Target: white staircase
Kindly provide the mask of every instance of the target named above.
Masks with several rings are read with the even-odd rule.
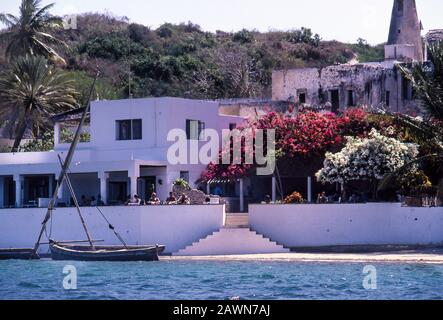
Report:
[[[265,237],[252,231],[248,228],[223,228],[209,236],[196,242],[172,255],[178,256],[199,256],[222,255],[262,254],[273,253],[287,253],[291,251]],[[238,221],[243,225],[244,221]]]
[[[240,213],[230,213],[226,215],[226,219],[224,225],[225,228],[248,228],[249,226],[249,216],[248,214]]]

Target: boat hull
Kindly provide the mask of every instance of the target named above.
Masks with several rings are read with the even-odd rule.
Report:
[[[74,261],[159,261],[159,254],[165,250],[165,246],[129,246],[126,248],[122,246],[95,246],[96,250],[91,250],[91,246],[81,246],[65,245],[58,243],[50,244],[51,256],[53,260]]]
[[[11,248],[13,249],[0,249],[0,260],[34,260],[39,259],[39,256],[35,254],[34,253],[33,249],[26,249],[28,248],[22,249],[15,249]]]

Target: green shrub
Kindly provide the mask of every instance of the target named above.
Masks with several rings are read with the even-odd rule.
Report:
[[[179,186],[185,188],[189,188],[189,184],[186,180],[179,178],[181,179],[177,179],[174,183],[174,186]]]
[[[39,152],[50,151],[54,149],[54,133],[53,131],[49,131],[45,133],[44,133],[41,139],[35,139],[27,143],[19,149],[23,152]]]

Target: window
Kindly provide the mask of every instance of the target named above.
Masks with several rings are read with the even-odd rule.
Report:
[[[372,82],[369,82],[365,84],[365,94],[367,99],[367,103],[371,104],[372,102]]]
[[[190,140],[200,140],[201,136],[201,134],[205,129],[205,123],[201,121],[197,120],[188,120],[190,119],[186,120],[186,129],[187,139]]]
[[[116,123],[116,140],[141,140],[142,138],[142,120],[140,119],[137,119],[133,120],[117,120]]]
[[[403,13],[404,7],[404,1],[402,0],[398,0],[398,11],[399,13]]]
[[[180,174],[180,179],[184,180],[189,183],[189,172],[187,171],[181,171]]]
[[[348,90],[348,107],[352,107],[355,106],[354,103],[354,94],[353,90]]]
[[[140,119],[135,119],[137,120],[132,120],[132,140],[141,140],[142,138],[142,120]]]
[[[333,112],[337,112],[340,107],[340,103],[339,90],[330,90],[331,99],[332,109],[331,111]]]
[[[298,102],[301,104],[305,104],[307,99],[307,89],[303,88],[304,89],[297,89]]]
[[[386,91],[386,106],[389,107],[390,105],[390,91]]]
[[[412,99],[411,94],[411,84],[409,80],[403,77],[402,82],[402,94],[403,100],[410,100]]]

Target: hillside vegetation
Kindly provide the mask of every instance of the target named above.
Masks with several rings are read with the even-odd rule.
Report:
[[[83,14],[78,17],[77,30],[51,30],[52,33],[66,42],[68,47],[61,46],[56,49],[67,61],[66,69],[76,82],[77,88],[80,92],[86,92],[98,66],[102,75],[98,85],[98,94],[101,99],[127,98],[130,94],[134,97],[159,96],[176,96],[192,98],[211,99],[242,97],[269,97],[271,92],[271,78],[272,70],[285,68],[323,66],[346,62],[357,57],[363,62],[383,59],[383,46],[371,47],[361,38],[357,44],[346,44],[334,41],[324,41],[309,29],[303,28],[285,32],[280,31],[260,32],[244,30],[234,33],[219,31],[215,33],[205,32],[197,25],[191,23],[176,25],[166,23],[155,30],[142,25],[130,23],[124,18],[98,14]],[[0,65],[5,69],[5,61],[1,60]],[[4,51],[4,44],[0,44],[0,50]]]

